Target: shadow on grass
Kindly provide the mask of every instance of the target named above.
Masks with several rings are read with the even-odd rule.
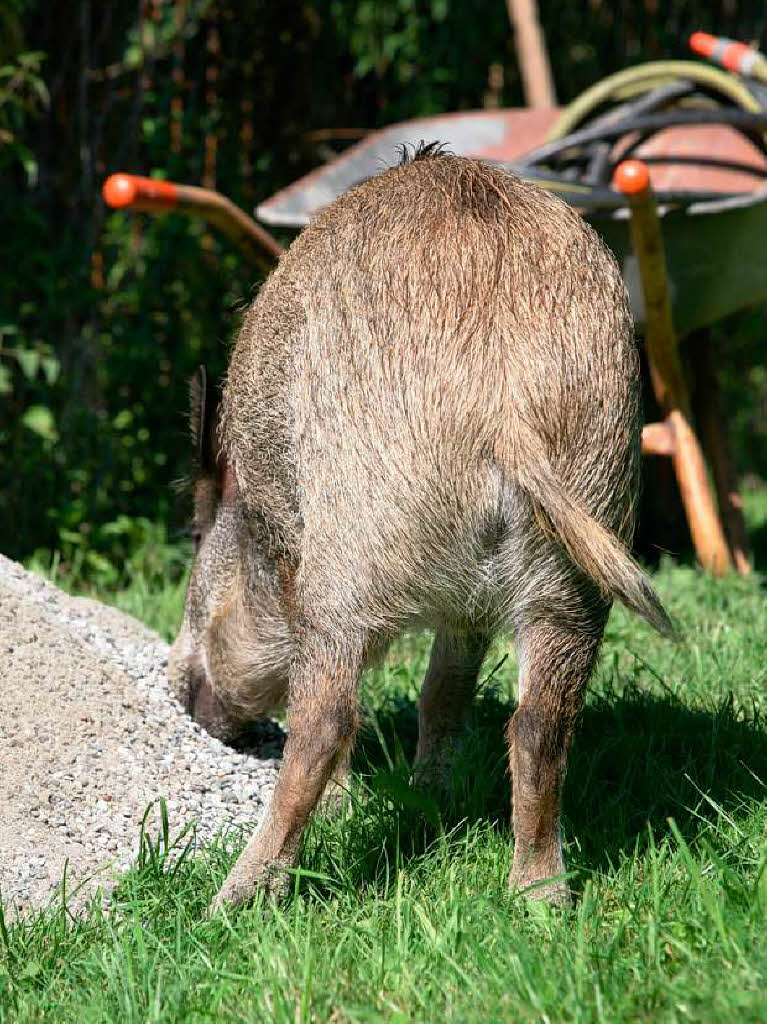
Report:
[[[765,798],[767,779],[767,730],[756,714],[745,718],[729,701],[710,711],[691,709],[670,695],[664,699],[630,690],[596,699],[585,711],[571,752],[564,801],[564,829],[570,845],[569,866],[587,873],[606,868],[649,843],[648,826],[656,836],[668,832],[668,818],[674,819],[686,841],[694,841],[709,820],[715,820],[720,812],[737,819],[744,801]],[[354,884],[376,886],[384,866],[419,858],[442,830],[459,835],[480,821],[491,825],[509,837],[510,804],[504,731],[511,708],[491,693],[476,701],[448,794],[440,794],[412,781],[410,769],[417,739],[417,711],[414,702],[400,700],[365,724],[352,765],[372,794],[343,830],[343,851],[337,849],[333,858],[338,864],[353,864]]]
[[[565,798],[565,813],[567,834],[578,839],[582,864],[592,868],[605,867],[622,852],[631,853],[637,840],[647,842],[647,825],[656,833],[667,832],[667,818],[674,818],[685,840],[693,841],[708,820],[715,820],[721,812],[737,819],[745,802],[767,796],[767,728],[756,711],[748,717],[737,711],[729,699],[713,710],[693,709],[671,696],[662,699],[632,690],[620,696],[602,700],[586,710],[572,754]]]
[[[668,818],[673,818],[686,842],[691,844],[721,813],[737,821],[743,817],[744,805],[767,797],[767,725],[755,710],[746,717],[728,701],[711,710],[690,708],[670,694],[662,698],[631,689],[591,697],[571,750],[564,802],[564,826],[569,870],[584,877],[618,864],[623,856],[641,855],[650,843],[648,827],[656,839],[668,834]],[[510,850],[511,836],[505,729],[512,708],[492,691],[485,691],[475,702],[447,792],[441,793],[413,780],[411,767],[417,739],[417,707],[411,699],[392,700],[374,715],[369,714],[360,733],[353,761],[352,815],[316,817],[306,837],[297,892],[327,899],[344,892],[381,894],[389,890],[398,867],[405,866],[411,875],[429,863],[424,855],[443,834],[457,854],[465,857],[464,839],[471,839],[477,825],[496,830]],[[123,881],[115,898],[157,900],[160,881],[171,891],[185,884],[198,901],[213,874],[218,885],[231,865],[232,851],[247,839],[246,835],[225,838],[208,849],[204,862],[181,857],[180,872],[157,840],[157,854]]]

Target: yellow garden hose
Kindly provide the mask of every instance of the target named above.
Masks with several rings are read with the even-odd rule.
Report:
[[[694,61],[671,60],[651,62],[620,71],[600,81],[585,91],[567,107],[548,132],[545,142],[550,142],[563,138],[571,133],[597,109],[609,101],[623,101],[636,95],[678,79],[685,79],[716,92],[736,106],[746,111],[757,113],[762,111],[763,107],[740,78],[724,70]]]

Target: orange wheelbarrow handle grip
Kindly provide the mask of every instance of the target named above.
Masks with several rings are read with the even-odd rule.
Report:
[[[765,65],[765,57],[758,51],[744,43],[723,37],[716,37],[704,32],[699,31],[692,34],[689,39],[689,46],[696,54],[712,61],[732,72],[747,76],[752,75],[763,80]]]
[[[240,246],[247,255],[251,256],[254,247],[267,252],[271,261],[277,261],[284,251],[282,245],[242,210],[227,198],[214,190],[164,181],[123,173],[116,173],[107,178],[102,189],[103,198],[108,205],[114,208],[130,208],[140,211],[157,213],[172,210],[204,220],[220,230]]]
[[[124,173],[117,173],[108,177],[104,183],[102,193],[105,202],[113,208],[138,207],[153,209],[173,209],[178,203],[178,186],[172,183]]]

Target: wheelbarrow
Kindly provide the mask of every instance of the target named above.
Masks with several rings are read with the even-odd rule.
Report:
[[[717,402],[716,376],[706,329],[717,319],[767,298],[767,86],[767,60],[746,46],[697,33],[690,39],[693,50],[725,65],[730,71],[693,61],[654,62],[625,70],[596,84],[564,110],[516,109],[455,113],[412,120],[378,130],[259,205],[255,215],[265,224],[299,229],[342,192],[401,159],[402,148],[437,139],[454,153],[486,159],[556,192],[583,214],[607,242],[622,267],[636,323],[645,334],[651,381],[663,419],[643,428],[643,452],[671,457],[697,557],[704,568],[719,576],[733,567],[744,575],[750,568],[743,516]],[[174,210],[205,219],[229,235],[252,259],[277,260],[283,248],[266,229],[217,192],[119,173],[107,179],[102,193],[111,206],[155,212]],[[676,338],[694,334],[695,352],[692,369],[698,402],[698,435],[693,426],[690,398]],[[707,461],[712,473],[717,501],[709,485]]]

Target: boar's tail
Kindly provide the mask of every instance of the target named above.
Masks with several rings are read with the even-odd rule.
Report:
[[[518,475],[519,482],[535,503],[537,517],[544,531],[559,541],[575,564],[609,596],[616,599],[643,618],[662,635],[676,639],[677,631],[642,570],[616,535],[590,515],[577,499],[568,494],[556,477],[548,461],[544,459]]]

